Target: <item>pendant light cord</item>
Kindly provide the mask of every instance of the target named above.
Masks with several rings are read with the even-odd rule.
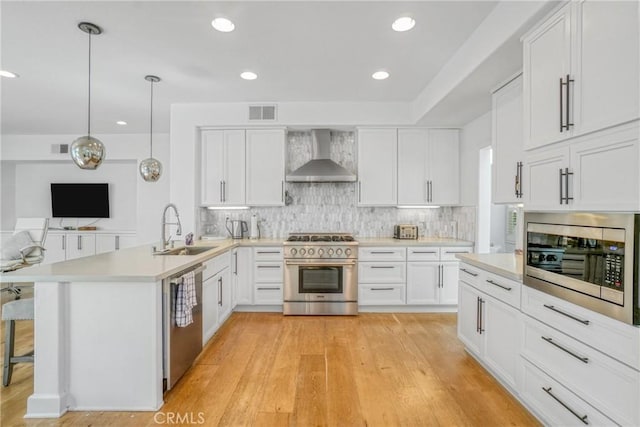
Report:
[[[90,120],[91,114],[91,36],[93,32],[91,29],[88,33],[89,35],[89,48],[88,71],[88,129],[87,136],[90,137],[90,132],[91,124]]]
[[[153,87],[154,81],[152,80],[150,81],[151,85],[151,89],[150,114],[150,158],[153,158],[153,139],[152,135],[153,123]]]

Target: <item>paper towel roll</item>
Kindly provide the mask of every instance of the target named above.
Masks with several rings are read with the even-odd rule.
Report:
[[[253,214],[251,218],[250,235],[250,239],[257,239],[259,238],[259,234],[258,221],[257,215]]]

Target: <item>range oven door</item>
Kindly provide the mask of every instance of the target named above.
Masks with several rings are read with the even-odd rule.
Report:
[[[316,302],[329,301],[357,302],[357,269],[355,260],[285,260],[284,287],[284,301],[295,302]]]

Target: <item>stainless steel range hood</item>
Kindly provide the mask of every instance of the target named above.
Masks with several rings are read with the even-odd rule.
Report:
[[[352,182],[356,181],[356,176],[340,165],[330,159],[330,153],[331,135],[329,129],[314,129],[312,132],[312,160],[311,160],[286,176],[286,181],[291,182]]]

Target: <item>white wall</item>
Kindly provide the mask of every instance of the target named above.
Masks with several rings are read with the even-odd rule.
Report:
[[[461,185],[461,205],[470,206],[478,206],[478,175],[479,153],[481,149],[491,145],[491,111],[488,111],[463,127],[460,135],[460,167],[461,175],[460,179]]]
[[[51,144],[71,143],[78,135],[3,135],[0,149],[1,185],[0,200],[2,204],[0,223],[3,230],[13,230],[16,215],[50,216],[49,183],[66,181],[87,182],[108,182],[112,184],[111,210],[114,218],[100,220],[96,225],[102,229],[136,230],[139,244],[159,240],[162,209],[169,199],[170,164],[169,159],[169,134],[154,134],[154,157],[162,161],[164,172],[157,183],[146,183],[138,174],[138,163],[149,156],[149,136],[144,134],[105,134],[96,136],[106,145],[105,163],[95,170],[81,170],[74,165],[68,154],[51,154]],[[52,223],[57,226],[57,219]]]

